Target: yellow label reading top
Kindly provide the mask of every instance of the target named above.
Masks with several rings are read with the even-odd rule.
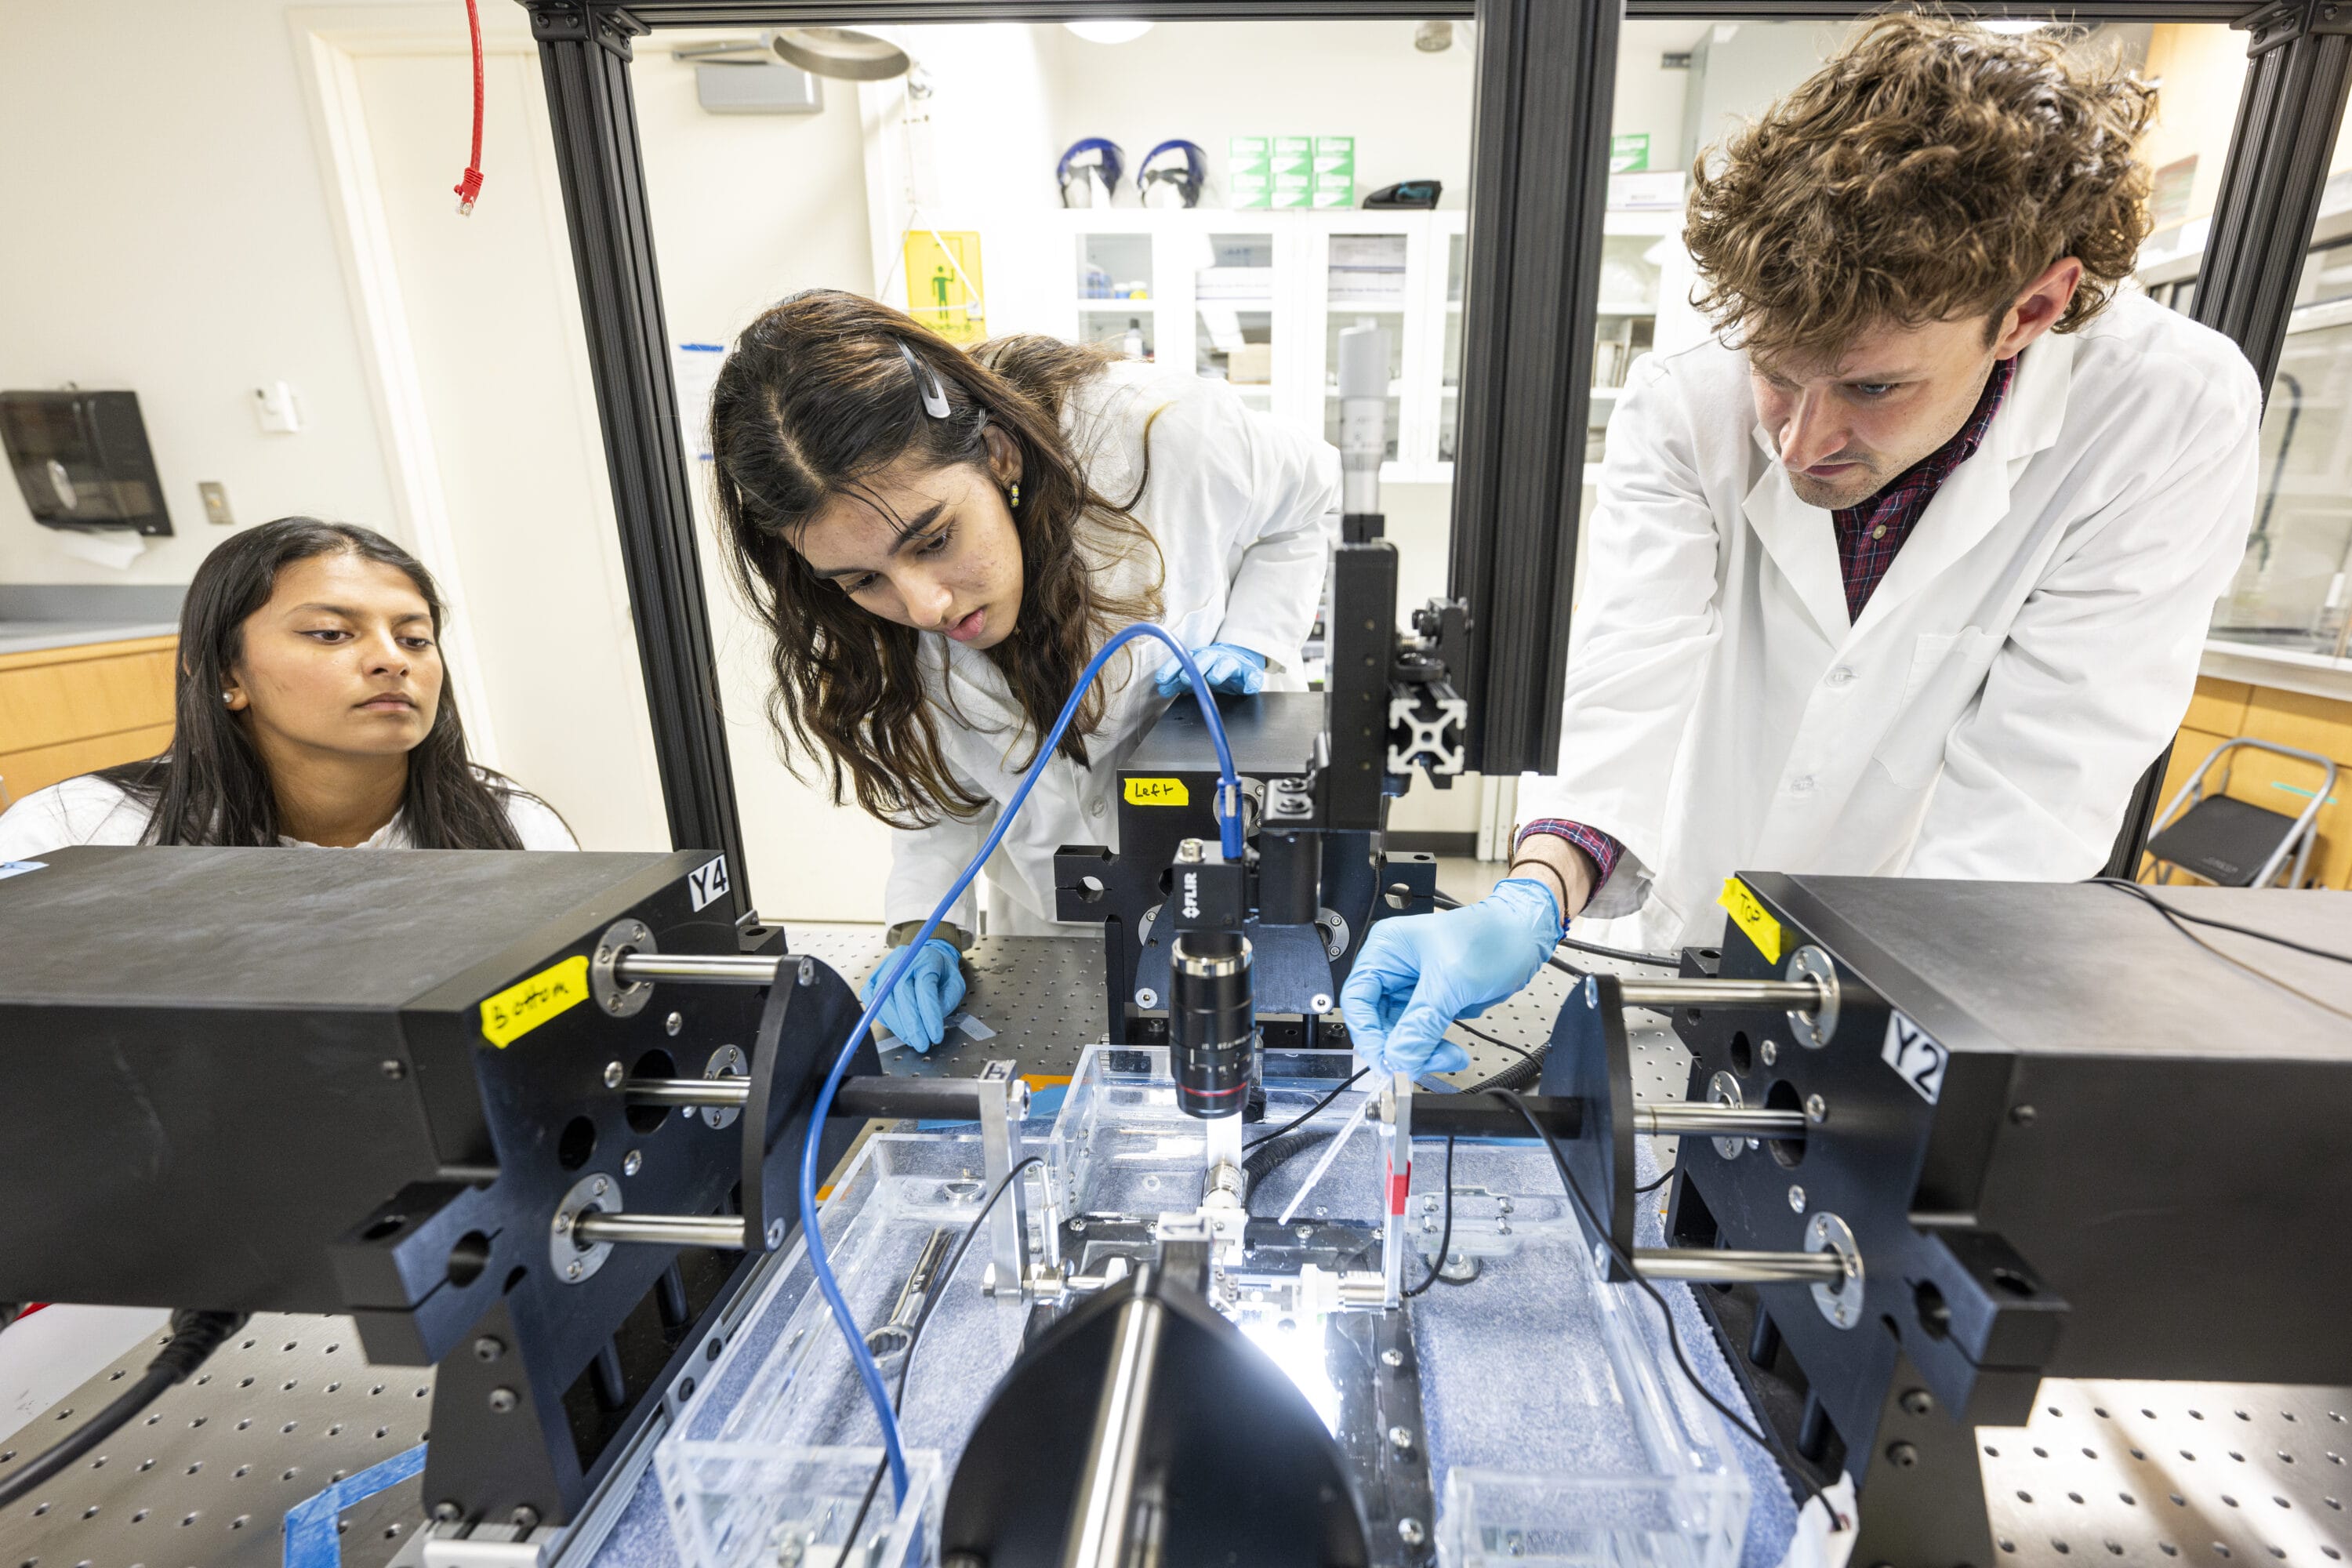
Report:
[[[1782,928],[1744,882],[1735,877],[1727,879],[1717,900],[1770,964],[1779,964],[1782,953]]]
[[[1189,795],[1184,782],[1175,778],[1129,778],[1124,784],[1124,799],[1128,804],[1141,806],[1182,806],[1189,804]]]
[[[483,1036],[499,1048],[589,997],[588,958],[577,953],[484,1000],[480,1005]]]

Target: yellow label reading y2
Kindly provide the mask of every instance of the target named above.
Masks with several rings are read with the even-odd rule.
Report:
[[[483,1035],[501,1049],[520,1037],[589,997],[588,958],[577,953],[484,1000],[480,1005]]]
[[[1128,804],[1141,806],[1182,806],[1190,804],[1188,792],[1182,780],[1172,778],[1131,778],[1125,782],[1124,799]]]
[[[1780,961],[1782,946],[1782,928],[1753,893],[1738,878],[1727,879],[1717,902],[1725,909],[1769,963],[1778,964]]]

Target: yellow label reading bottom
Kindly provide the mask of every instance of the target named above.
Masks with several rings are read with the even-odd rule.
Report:
[[[588,961],[584,954],[575,954],[484,1000],[480,1005],[482,1034],[493,1044],[500,1048],[558,1015],[589,998]]]
[[[1736,877],[1727,879],[1717,900],[1769,963],[1778,964],[1781,958],[1782,931],[1780,924],[1742,880]]]
[[[1190,804],[1188,792],[1183,781],[1174,778],[1129,778],[1125,782],[1123,798],[1128,804],[1141,806],[1182,806]]]

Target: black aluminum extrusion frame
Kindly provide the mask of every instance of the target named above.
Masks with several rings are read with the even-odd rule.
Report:
[[[518,0],[530,12],[541,61],[642,665],[673,842],[730,854],[738,913],[751,908],[689,491],[694,473],[681,441],[628,62],[633,37],[661,26],[1071,20],[1106,13],[1151,21],[1475,17],[1478,51],[1468,247],[1469,285],[1448,592],[1471,603],[1469,767],[1492,773],[1549,767],[1559,750],[1619,18],[1841,19],[1877,8],[1864,0]],[[2075,22],[2225,22],[2250,33],[2250,62],[2193,315],[2237,341],[2268,388],[2352,76],[2352,0],[2080,0],[2063,6],[1961,5],[1989,14],[2057,15]],[[2127,875],[2143,848],[2165,760],[2161,755],[2132,797],[2109,869]]]

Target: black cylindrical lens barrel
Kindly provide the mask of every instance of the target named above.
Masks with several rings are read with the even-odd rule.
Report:
[[[1241,1113],[1246,1104],[1255,1037],[1248,941],[1234,933],[1189,931],[1179,934],[1171,949],[1170,1016],[1171,1053],[1179,1106],[1186,1114],[1205,1120]]]
[[[1268,925],[1304,925],[1316,919],[1320,879],[1321,835],[1311,832],[1285,832],[1262,831],[1259,841],[1259,920]]]

